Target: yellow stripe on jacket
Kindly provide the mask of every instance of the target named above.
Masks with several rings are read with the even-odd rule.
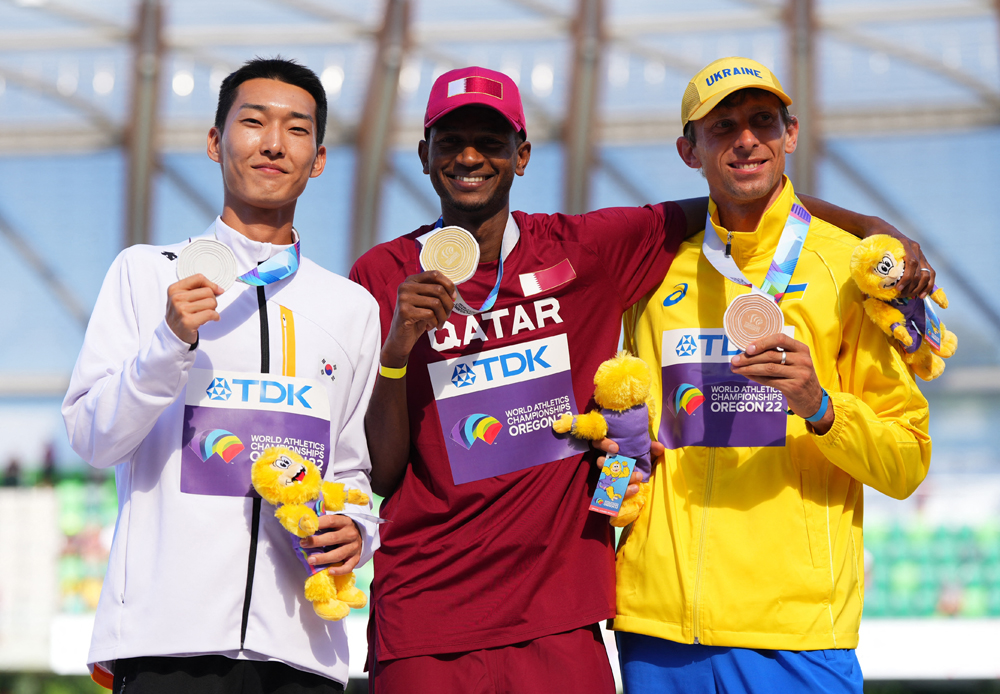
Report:
[[[748,431],[726,431],[718,412],[771,408],[766,401],[739,404],[731,386],[704,387],[704,400],[677,397],[675,368],[697,381],[699,368],[720,373],[734,348],[722,340],[722,316],[731,298],[748,290],[724,279],[701,254],[702,233],[683,244],[661,286],[633,308],[625,319],[626,345],[649,363],[654,373],[654,397],[662,403],[653,434],[660,439],[709,441],[738,434],[752,446],[682,445],[655,462],[650,499],[619,548],[616,629],[687,643],[766,649],[807,650],[856,647],[863,600],[862,484],[899,499],[910,495],[926,475],[931,455],[927,404],[895,348],[865,315],[861,294],[849,276],[850,256],[857,239],[814,217],[791,284],[809,286],[802,299],[781,304],[787,326],[809,347],[819,381],[830,394],[836,421],[826,436],[811,435],[799,416],[767,413],[767,425]],[[733,235],[733,257],[751,282],[761,283],[794,198],[788,181],[756,231]],[[699,432],[697,418],[715,412],[715,427]],[[777,440],[770,441],[775,426],[781,426]],[[679,301],[677,286],[689,286]],[[674,390],[664,394],[664,378]]]

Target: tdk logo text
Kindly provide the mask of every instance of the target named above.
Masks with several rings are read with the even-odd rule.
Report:
[[[291,383],[286,385],[276,381],[249,379],[239,379],[233,378],[232,382],[240,396],[242,402],[257,402],[265,404],[272,404],[285,403],[289,406],[293,406],[297,403],[308,409],[313,409],[304,396],[313,387],[309,385],[301,386],[297,390],[295,385]]]
[[[676,349],[677,355],[683,357],[691,356],[698,352],[700,342],[703,355],[707,357],[715,356],[720,354],[727,357],[741,354],[741,349],[731,347],[728,337],[723,334],[700,334],[696,335],[685,335],[678,342]]]
[[[456,366],[452,378],[452,383],[459,387],[471,385],[475,382],[478,375],[483,376],[489,383],[496,379],[513,377],[526,372],[532,373],[538,370],[551,369],[552,365],[545,360],[544,355],[548,345],[543,345],[536,349],[529,348],[504,354],[485,357],[476,360],[468,364],[460,364]]]

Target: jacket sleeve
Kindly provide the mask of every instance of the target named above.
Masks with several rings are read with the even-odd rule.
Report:
[[[371,465],[364,420],[375,382],[381,343],[378,304],[369,296],[361,332],[360,349],[348,397],[347,414],[340,432],[333,432],[333,463],[325,476],[332,481],[344,483],[346,488],[354,488],[362,491],[370,498],[369,509],[354,511],[359,507],[349,506],[342,513],[354,521],[362,533],[363,545],[359,565],[369,561],[378,546],[377,530],[378,526],[377,513],[374,509],[370,482]]]
[[[928,473],[932,448],[928,430],[928,403],[918,388],[908,367],[880,329],[866,317],[860,298],[845,305],[843,338],[837,364],[841,393],[828,389],[836,417],[833,425],[826,435],[813,437],[820,449],[830,461],[859,481],[893,498],[902,499],[912,494]]]
[[[103,468],[127,461],[152,429],[160,415],[182,393],[196,352],[175,335],[164,318],[143,336],[137,311],[142,286],[156,285],[155,278],[143,277],[140,268],[130,268],[130,250],[125,250],[117,257],[106,276],[93,311],[62,408],[62,412],[70,443],[75,452],[94,467]],[[165,292],[158,306],[161,311],[166,304]]]

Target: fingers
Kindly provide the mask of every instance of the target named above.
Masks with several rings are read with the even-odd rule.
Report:
[[[639,492],[640,487],[639,486],[643,480],[643,474],[638,470],[634,470],[623,498],[627,499],[632,497]]]
[[[905,266],[903,274],[897,286],[902,296],[907,297],[916,297],[925,298],[933,289],[936,278],[936,272],[925,256],[919,243],[900,234],[898,238],[904,246],[905,256]]]
[[[189,344],[197,343],[198,329],[209,321],[218,321],[220,317],[216,309],[218,305],[217,297],[222,293],[222,288],[208,280],[201,273],[178,281],[169,286],[167,291],[168,297],[166,316],[167,323],[178,338]]]
[[[653,441],[651,447],[651,452],[653,459],[658,458],[664,455],[666,449],[664,445],[657,441]]]
[[[776,333],[757,340],[753,343],[747,346],[744,354],[749,357],[770,350],[775,350],[780,349],[789,352],[808,351],[808,347],[803,343],[797,341],[782,333]]]
[[[619,450],[618,444],[614,441],[608,438],[592,443],[593,446],[607,454],[612,455],[616,455]],[[602,456],[601,460],[603,460]]]
[[[330,568],[330,573],[339,575],[349,573],[357,564],[360,558],[362,543],[360,532],[351,518],[341,515],[324,515],[319,517],[319,532],[300,541],[302,548],[331,548],[327,552],[310,555],[309,564],[316,566],[337,565]]]

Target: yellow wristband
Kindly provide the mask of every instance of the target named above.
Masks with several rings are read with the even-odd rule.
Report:
[[[391,379],[400,379],[404,377],[406,373],[406,365],[399,368],[391,368],[380,364],[379,369],[380,376]]]

